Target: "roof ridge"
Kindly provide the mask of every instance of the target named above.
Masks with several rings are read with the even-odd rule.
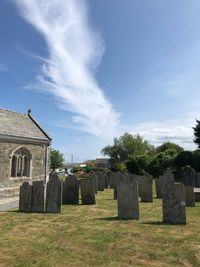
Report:
[[[18,112],[11,110],[3,108],[0,108],[0,111],[5,111],[18,114],[27,116],[27,114],[25,113]]]

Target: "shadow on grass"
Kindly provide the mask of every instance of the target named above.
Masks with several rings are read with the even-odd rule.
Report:
[[[184,224],[178,223],[180,224],[167,223],[160,221],[144,221],[146,222],[141,222],[141,224],[152,225],[166,225],[170,226],[181,225],[186,225]]]
[[[121,219],[117,216],[113,216],[115,217],[109,217],[97,218],[98,220],[109,221],[118,221]]]

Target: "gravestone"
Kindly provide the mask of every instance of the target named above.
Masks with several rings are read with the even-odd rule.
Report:
[[[91,177],[93,179],[94,185],[94,190],[96,195],[98,192],[98,178],[95,172],[91,171],[93,172],[90,172],[87,176],[87,177]]]
[[[152,178],[149,176],[143,176],[142,179],[142,183],[140,185],[140,192],[141,202],[153,202],[153,193],[152,182]]]
[[[200,188],[200,172],[196,172],[195,175],[194,183],[194,187],[198,188],[199,186]]]
[[[79,180],[80,185],[80,189],[81,193],[82,204],[87,205],[95,204],[96,203],[95,198],[94,183],[93,179],[89,177],[90,178],[83,178]]]
[[[97,178],[98,182],[98,191],[104,191],[105,187],[105,173],[99,172],[97,172],[97,176],[98,180]]]
[[[45,209],[45,191],[44,182],[42,181],[33,181],[32,190],[32,212],[39,212],[43,213]]]
[[[186,207],[194,207],[195,205],[195,197],[194,188],[194,184],[196,173],[194,169],[189,166],[186,166],[181,169],[181,174],[183,182],[185,186],[185,195]]]
[[[168,183],[164,183],[163,186],[162,200],[163,214],[163,223],[180,224],[186,224],[186,220],[185,199],[185,189],[183,184]]]
[[[195,200],[196,202],[200,202],[200,188],[194,188],[195,198]]]
[[[174,183],[174,176],[170,169],[167,169],[163,175],[162,176],[162,182],[165,183]]]
[[[118,180],[122,179],[125,175],[126,177],[126,175],[124,172],[123,174],[120,172],[116,172],[115,175],[115,179],[113,180],[114,182],[114,191],[113,192],[114,196],[114,200],[118,199],[117,198],[118,190],[117,188],[118,184]]]
[[[132,176],[130,176],[124,175],[123,178],[119,179],[118,182],[117,187],[118,191],[117,195],[118,209],[118,217],[122,219],[139,219],[139,204],[138,187],[138,183],[136,179]]]
[[[108,188],[109,185],[108,180],[108,176],[109,175],[105,174],[105,188]]]
[[[19,204],[19,211],[22,212],[31,212],[32,210],[32,184],[31,186],[28,182],[24,182],[20,187]]]
[[[55,175],[51,176],[47,184],[46,199],[46,212],[51,213],[59,213],[61,212],[62,198],[62,184],[58,176],[54,174]]]
[[[109,182],[110,188],[112,188],[113,190],[115,182],[117,178],[117,177],[115,172],[111,172],[109,175]]]
[[[79,183],[77,177],[73,175],[69,175],[63,183],[63,189],[62,200],[62,204],[69,204],[78,205],[79,203]]]
[[[155,178],[156,193],[157,198],[162,198],[162,182],[163,184],[162,179],[163,179],[162,176],[157,177],[159,178]]]

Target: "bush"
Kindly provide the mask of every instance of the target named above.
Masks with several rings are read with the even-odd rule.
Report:
[[[183,151],[179,153],[174,159],[174,166],[176,170],[176,171],[180,171],[181,168],[187,165],[193,166],[192,165],[193,159],[193,155],[191,151]]]
[[[139,174],[139,167],[136,159],[130,159],[132,160],[128,160],[126,163],[126,167],[129,172],[135,174]]]

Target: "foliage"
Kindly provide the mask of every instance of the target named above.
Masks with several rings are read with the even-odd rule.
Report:
[[[53,171],[57,168],[62,167],[64,162],[64,155],[62,153],[61,154],[59,150],[56,150],[51,148],[50,153],[51,168]]]
[[[122,171],[126,171],[126,164],[123,162],[121,162],[117,164],[117,171],[124,172]]]
[[[195,145],[196,143],[199,149],[200,147],[200,120],[196,120],[196,124],[197,123],[195,127],[193,127],[194,133],[194,137],[195,137],[194,141]]]
[[[164,152],[170,154],[170,153],[174,155],[176,154],[176,155],[184,150],[182,147],[174,143],[168,142],[166,142],[156,148],[157,153]]]
[[[110,157],[112,163],[112,161],[118,163],[118,162],[122,162],[129,159],[131,157],[135,157],[140,155],[149,154],[153,154],[155,150],[153,146],[149,144],[149,142],[148,141],[143,139],[140,135],[134,135],[134,136],[128,133],[126,133],[118,138],[114,138],[112,147],[110,145],[103,148],[101,152],[105,155]]]
[[[126,166],[128,171],[134,174],[139,174],[139,168],[138,163],[136,159],[132,158],[131,160],[126,161]]]
[[[175,157],[174,162],[174,166],[178,172],[182,167],[183,167],[187,165],[188,165],[192,166],[193,156],[191,151],[183,151],[181,152]]]
[[[173,159],[170,155],[163,152],[161,152],[159,153],[153,157],[153,158],[150,162],[147,170],[152,176],[157,177],[161,175],[165,172],[167,168],[171,168],[172,167]]]
[[[192,152],[192,162],[191,167],[197,171],[200,172],[200,150],[196,150]]]

